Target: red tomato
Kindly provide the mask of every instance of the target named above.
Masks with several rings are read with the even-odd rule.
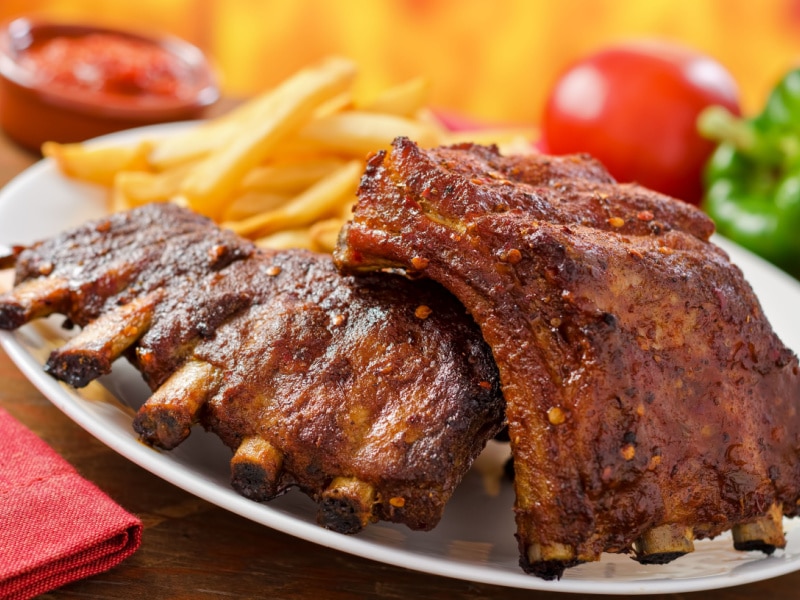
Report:
[[[633,182],[697,205],[702,197],[702,168],[716,145],[698,135],[696,124],[698,114],[708,105],[721,105],[740,115],[738,88],[733,78],[720,63],[698,52],[667,42],[646,41],[610,47],[581,60],[568,69],[558,80],[547,100],[542,123],[543,142],[548,152],[555,154],[587,152],[602,162],[619,182]]]

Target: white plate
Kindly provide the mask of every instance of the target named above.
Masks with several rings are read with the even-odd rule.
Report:
[[[447,507],[443,521],[431,532],[413,532],[404,527],[379,522],[356,536],[340,535],[315,525],[315,505],[296,490],[268,504],[259,504],[241,497],[230,488],[228,480],[230,452],[215,437],[197,428],[185,443],[172,452],[158,452],[139,443],[131,427],[131,416],[148,394],[138,374],[124,361],[117,362],[114,374],[77,392],[43,374],[42,365],[51,349],[64,339],[58,320],[52,319],[0,334],[0,344],[28,378],[64,413],[114,450],[153,473],[191,493],[253,521],[321,545],[414,570],[467,580],[520,588],[591,594],[675,593],[732,586],[769,578],[800,569],[800,531],[794,522],[787,521],[788,547],[771,556],[733,551],[729,535],[696,543],[696,552],[663,566],[642,566],[625,556],[605,554],[601,561],[568,570],[561,581],[549,582],[525,574],[519,569],[512,508],[514,495],[507,481],[494,491],[481,474],[486,468],[473,468]],[[104,191],[63,178],[50,160],[44,160],[27,170],[0,191],[0,244],[29,243],[105,213]],[[800,283],[725,240],[718,240],[730,253],[755,288],[774,327],[789,346],[800,350],[800,328],[793,316],[800,303]],[[130,131],[112,136],[121,141],[130,141],[186,125],[171,125]],[[479,458],[481,465],[490,469],[502,465],[503,448],[493,445]],[[5,272],[0,284],[10,284],[10,272]]]

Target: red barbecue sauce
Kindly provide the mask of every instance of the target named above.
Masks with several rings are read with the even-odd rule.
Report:
[[[32,72],[36,73],[41,82],[75,91],[141,97],[181,98],[193,91],[188,81],[191,74],[186,64],[163,48],[144,41],[107,33],[95,33],[76,37],[55,37],[26,50],[20,62]]]

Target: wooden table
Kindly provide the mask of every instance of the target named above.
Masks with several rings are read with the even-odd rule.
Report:
[[[111,571],[66,586],[44,597],[49,598],[191,599],[214,598],[259,598],[314,599],[386,598],[399,599],[429,598],[456,599],[501,598],[508,600],[527,598],[568,600],[579,597],[571,594],[535,592],[478,584],[419,573],[352,556],[303,541],[254,523],[197,498],[164,481],[116,454],[67,418],[29,383],[0,349],[0,405],[36,433],[69,462],[126,509],[140,516],[145,526],[142,546],[135,555]],[[709,600],[728,600],[750,598],[794,598],[800,596],[800,572],[767,581],[703,593],[702,598]],[[21,151],[0,133],[0,187],[37,159]],[[668,594],[648,597],[661,599],[686,597]]]

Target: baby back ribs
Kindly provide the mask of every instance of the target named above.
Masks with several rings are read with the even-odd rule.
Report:
[[[781,515],[796,516],[800,497],[800,373],[796,356],[777,338],[739,269],[710,241],[714,224],[695,208],[634,185],[617,185],[600,164],[586,157],[502,156],[495,149],[467,144],[426,150],[400,137],[389,151],[372,156],[361,182],[353,221],[343,230],[334,259],[348,273],[395,269],[442,283],[466,306],[480,326],[499,368],[514,462],[518,538],[523,569],[545,578],[559,578],[566,567],[599,559],[601,552],[630,552],[641,562],[665,562],[694,549],[692,539],[710,537],[732,528],[736,548],[768,551],[784,545]]]
[[[417,529],[429,529],[438,522],[447,499],[484,445],[503,425],[503,404],[496,367],[478,329],[459,303],[436,284],[413,283],[398,277],[352,278],[339,275],[329,257],[302,251],[262,251],[199,216],[171,205],[151,205],[94,222],[16,252],[16,288],[0,297],[0,327],[10,330],[49,313],[61,313],[83,329],[50,357],[45,368],[56,377],[79,387],[111,369],[112,361],[124,354],[139,368],[154,392],[137,413],[133,426],[145,442],[168,450],[181,442],[198,422],[218,435],[234,452],[231,463],[232,485],[244,495],[261,502],[296,485],[319,502],[319,521],[329,528],[350,533],[377,519],[396,521]]]

